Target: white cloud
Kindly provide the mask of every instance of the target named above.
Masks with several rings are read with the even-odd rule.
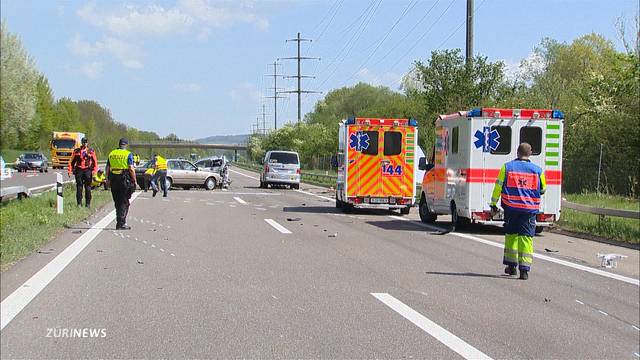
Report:
[[[104,63],[100,61],[96,61],[84,64],[80,67],[79,71],[87,77],[91,79],[95,79],[97,78],[102,74],[104,66]]]
[[[179,83],[181,84],[176,84],[174,87],[175,89],[182,92],[193,93],[199,92],[202,88],[201,84],[195,83]]]
[[[383,74],[377,74],[373,72],[367,68],[362,68],[357,72],[356,76],[356,80],[370,84],[376,86],[382,85],[387,86],[392,88],[396,88],[399,86],[402,75],[395,73],[391,72],[387,72]]]
[[[196,37],[201,40],[207,40],[212,28],[225,29],[241,23],[251,24],[261,31],[266,31],[269,26],[268,20],[256,12],[251,2],[244,1],[218,0],[180,0],[176,6],[168,8],[157,5],[137,6],[131,5],[110,10],[98,9],[94,1],[87,3],[76,11],[77,15],[86,22],[95,26],[103,28],[109,32],[121,36],[144,35],[154,35],[158,36],[190,32],[194,26],[198,26],[200,29]]]
[[[87,22],[93,25],[104,28],[111,32],[122,36],[135,34],[150,35],[162,35],[174,33],[186,32],[191,26],[193,22],[193,18],[186,14],[175,8],[169,9],[155,5],[149,5],[144,7],[130,6],[111,12],[98,10],[94,2],[90,2],[77,11],[77,15]]]
[[[260,95],[258,89],[255,85],[248,82],[244,82],[237,85],[228,93],[234,103],[240,103],[244,104],[249,103],[253,104],[257,103],[260,98]]]
[[[69,42],[69,48],[74,55],[85,57],[95,57],[103,55],[110,55],[114,57],[124,66],[131,69],[140,69],[144,67],[142,60],[143,54],[141,50],[136,46],[119,39],[109,36],[105,36],[102,40],[91,43],[82,39],[78,34]]]

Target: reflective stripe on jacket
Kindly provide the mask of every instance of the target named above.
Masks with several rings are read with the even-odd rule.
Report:
[[[71,172],[76,169],[83,170],[90,169],[94,174],[97,170],[97,158],[93,148],[81,147],[74,149],[71,160],[68,166],[68,172]]]
[[[502,198],[502,208],[509,209],[519,212],[536,213],[539,211],[541,196],[544,192],[546,188],[546,181],[542,169],[529,161],[516,159],[507,163],[501,168],[492,196],[492,206],[497,203],[498,198]]]

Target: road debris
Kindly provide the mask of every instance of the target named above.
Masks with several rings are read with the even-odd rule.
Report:
[[[140,264],[144,264],[144,262],[142,260],[138,259],[137,258],[137,263]]]
[[[551,302],[551,299],[550,298],[546,298],[545,296],[544,300],[545,304],[547,302]]]
[[[545,248],[545,251],[548,252],[554,253],[559,252],[558,250],[554,250],[547,248]]]
[[[336,233],[332,234],[329,234],[328,237],[330,237],[334,238],[338,236],[338,234]]]
[[[300,218],[288,218],[285,220],[290,221],[299,221],[302,219]]]
[[[72,231],[73,234],[77,234],[82,233],[82,230],[76,230]]]
[[[617,268],[617,264],[618,260],[623,260],[621,259],[627,258],[627,256],[613,253],[605,254],[598,253],[596,256],[601,262],[601,267],[610,268]]]

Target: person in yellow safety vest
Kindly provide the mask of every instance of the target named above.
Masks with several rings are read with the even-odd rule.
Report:
[[[136,153],[133,154],[134,162],[135,166],[138,166],[140,163],[140,156]]]
[[[96,174],[93,175],[92,179],[91,188],[94,189],[100,186],[104,186],[104,190],[107,190],[106,179],[105,172],[101,169],[99,169]]]
[[[154,154],[153,159],[153,166],[156,171],[154,175],[151,180],[151,186],[153,190],[153,196],[155,197],[158,191],[158,182],[159,182],[163,192],[163,197],[167,197],[167,193],[168,191],[166,183],[167,171],[167,160],[158,154]]]
[[[499,211],[496,204],[500,197],[504,214],[505,243],[504,247],[503,264],[507,266],[504,272],[509,275],[517,275],[516,266],[520,269],[520,279],[527,280],[532,263],[533,253],[533,238],[535,234],[536,215],[539,211],[541,197],[546,189],[546,180],[543,170],[528,159],[532,153],[532,146],[527,143],[521,143],[517,150],[518,158],[507,163],[501,167],[492,195],[491,204],[491,211],[493,215]]]
[[[129,141],[125,138],[121,138],[119,142],[119,148],[114,150],[109,153],[105,172],[108,174],[107,185],[111,187],[111,190],[116,212],[116,230],[128,230],[132,228],[125,223],[130,203],[128,202],[136,188],[136,179],[135,170],[132,153],[126,149]]]
[[[147,192],[149,187],[150,187],[151,180],[156,171],[154,167],[150,167],[144,172],[144,176],[143,181],[144,181],[143,186],[144,192]]]

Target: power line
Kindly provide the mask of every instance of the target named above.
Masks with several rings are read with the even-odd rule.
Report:
[[[293,57],[281,58],[282,59],[293,60],[297,60],[297,75],[285,76],[287,78],[297,78],[297,90],[285,91],[281,93],[297,93],[298,106],[297,113],[298,117],[297,118],[299,123],[301,120],[301,93],[317,93],[317,91],[302,90],[301,86],[301,82],[302,78],[314,78],[311,76],[301,75],[301,60],[309,60],[311,59],[320,60],[319,58],[309,57],[301,57],[301,42],[311,42],[311,39],[302,39],[299,31],[296,38],[292,39],[286,40],[286,42],[297,42],[297,56]]]
[[[346,81],[348,81],[355,77],[372,57],[373,57],[382,44],[383,44],[399,23],[413,7],[417,4],[417,0],[412,0],[403,11],[398,18],[391,27],[377,44],[375,48],[370,54],[362,63],[357,69]]]
[[[279,64],[276,60],[271,64],[273,67],[273,74],[268,74],[264,76],[268,76],[273,77],[273,88],[271,88],[273,91],[273,96],[268,96],[264,98],[269,98],[274,100],[274,109],[273,107],[274,113],[274,130],[277,130],[277,103],[278,99],[282,99],[286,97],[278,96],[280,88],[277,87],[277,78],[282,76],[282,74],[278,74],[277,68]]]
[[[375,6],[373,7],[368,16],[366,16],[359,28],[356,32],[352,38],[353,40],[350,44],[345,54],[344,54],[329,76],[326,77],[318,87],[319,88],[327,82],[337,71],[339,67],[346,58],[349,55],[355,44],[357,42],[364,31],[368,26],[380,5],[383,0],[379,0]]]
[[[395,49],[407,39],[418,26],[422,23],[435,7],[439,2],[441,0],[437,0],[427,11],[414,25],[408,32],[406,32],[404,36],[384,55],[380,58],[378,60],[374,65],[374,66],[379,64],[385,59],[392,53],[393,53]]]

